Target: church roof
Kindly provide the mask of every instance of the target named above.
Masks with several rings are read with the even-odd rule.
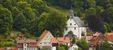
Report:
[[[76,22],[79,27],[85,27],[85,26],[82,22],[79,17],[75,17],[72,9],[70,11],[70,16],[69,14],[70,19],[72,19]]]
[[[82,22],[79,17],[73,17],[73,19],[77,24],[79,27],[85,27],[85,26]]]

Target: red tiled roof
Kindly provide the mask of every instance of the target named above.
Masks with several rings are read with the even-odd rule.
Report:
[[[95,36],[97,37],[101,35],[101,33],[97,32],[94,34],[92,35]]]
[[[30,39],[25,39],[21,40],[17,40],[17,43],[36,43],[36,40]]]
[[[86,36],[87,41],[88,40],[90,40],[94,37],[92,36]]]
[[[109,41],[113,42],[113,32],[109,32],[111,33],[105,33],[104,35],[108,40]]]
[[[68,37],[59,37],[55,38],[52,38],[52,43],[70,43],[70,38]]]
[[[113,35],[112,31],[111,33],[105,33],[104,36],[112,36]]]
[[[49,31],[47,30],[45,30],[41,35],[39,39],[39,42],[42,40]]]
[[[17,45],[17,47],[23,47],[23,43],[27,43],[29,47],[37,47],[37,41],[33,39],[29,39],[22,37],[23,38],[17,37],[16,41]]]
[[[96,47],[100,40],[101,41],[106,41],[107,39],[103,34],[96,32],[96,33],[91,36],[93,37],[89,36],[85,36],[87,37],[85,38],[89,40],[90,38],[90,46]]]

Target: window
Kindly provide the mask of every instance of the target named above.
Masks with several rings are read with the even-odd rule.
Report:
[[[24,49],[26,50],[26,48]]]
[[[47,37],[48,39],[48,36]]]
[[[27,44],[26,45],[27,47]]]
[[[76,25],[75,23],[74,25]]]
[[[76,30],[76,27],[73,28]]]
[[[40,44],[42,44],[41,42]]]
[[[69,24],[72,25],[72,23]]]
[[[46,42],[45,43],[46,45]]]

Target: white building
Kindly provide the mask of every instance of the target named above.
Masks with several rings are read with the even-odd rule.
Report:
[[[86,28],[84,24],[82,22],[79,17],[75,16],[74,15],[73,10],[71,8],[69,18],[67,22],[67,29],[64,30],[64,36],[69,36],[70,38],[75,37],[78,39],[81,39],[82,35],[86,35]]]
[[[45,30],[41,35],[38,42],[38,46],[42,49],[43,48],[51,49],[52,45],[51,38],[52,40],[53,36],[51,32],[47,30]]]

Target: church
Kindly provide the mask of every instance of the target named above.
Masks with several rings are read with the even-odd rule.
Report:
[[[86,36],[86,28],[84,24],[82,22],[79,17],[75,16],[74,15],[72,8],[70,11],[69,18],[67,21],[67,27],[64,31],[64,37],[69,36],[70,38],[74,37],[78,39],[81,39],[83,37],[81,36]]]

